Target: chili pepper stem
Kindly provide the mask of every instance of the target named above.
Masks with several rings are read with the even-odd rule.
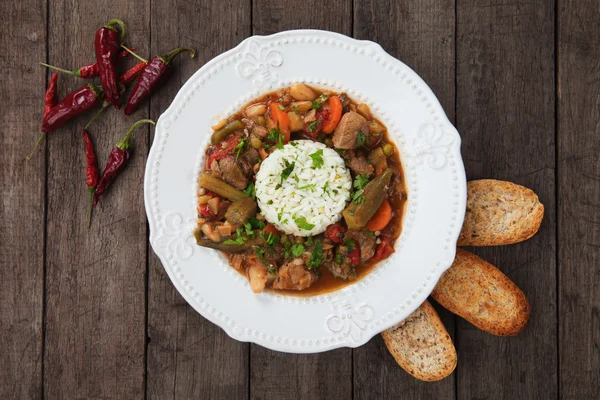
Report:
[[[121,31],[120,34],[120,38],[121,42],[123,42],[125,35],[126,31],[125,24],[122,20],[118,19],[110,19],[105,26],[107,28],[111,29],[116,30],[116,26],[119,26]]]
[[[89,190],[90,196],[90,200],[88,214],[88,231],[91,227],[92,216],[93,210],[93,204],[95,189],[95,187],[90,187]]]
[[[110,106],[110,103],[106,102],[108,101],[103,101],[103,103],[101,107],[96,113],[85,126],[84,129],[85,130],[89,129],[88,128],[92,123],[104,110]]]
[[[48,64],[41,62],[40,61],[40,65],[41,65],[48,68],[74,76],[81,77],[81,73],[77,70],[76,71],[72,71],[62,68]]]
[[[36,150],[39,145],[44,138],[46,134],[46,132],[42,132],[42,133],[38,139],[33,149],[30,154],[26,157],[26,160],[29,161],[32,157]]]
[[[182,52],[190,52],[190,58],[194,58],[196,54],[195,50],[191,48],[187,47],[183,47],[172,50],[171,52],[170,52],[164,55],[159,56],[159,57],[165,64],[169,64],[175,56]]]
[[[148,63],[148,61],[142,57],[137,54],[132,50],[122,44],[121,47],[129,53],[135,57],[139,60],[145,63]]]
[[[116,144],[116,147],[123,150],[128,150],[130,146],[131,138],[136,128],[142,124],[147,123],[154,125],[157,124],[152,120],[148,119],[144,119],[138,121],[133,124],[127,132],[124,138]]]

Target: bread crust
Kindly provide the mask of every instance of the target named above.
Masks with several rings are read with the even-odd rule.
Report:
[[[442,275],[431,295],[438,303],[450,311],[462,317],[480,329],[498,336],[512,336],[521,332],[528,322],[530,311],[530,306],[524,293],[505,275],[497,268],[479,257],[463,249],[458,249],[453,265]]]
[[[527,240],[537,233],[540,227],[544,213],[544,206],[540,202],[537,195],[528,188],[510,182],[487,179],[467,182],[467,208],[464,223],[458,241],[458,246],[494,246],[512,244]]]
[[[405,320],[386,330],[381,333],[386,346],[399,365],[412,376],[423,381],[438,381],[450,375],[455,369],[457,362],[457,355],[456,350],[449,335],[435,310],[427,300]]]

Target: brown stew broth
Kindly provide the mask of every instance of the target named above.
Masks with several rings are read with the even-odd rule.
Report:
[[[404,179],[404,174],[397,147],[391,139],[385,125],[375,118],[371,117],[370,121],[375,121],[385,128],[380,143],[389,143],[395,148],[392,155],[387,157],[388,167],[395,171],[389,186],[387,198],[393,211],[391,221],[380,233],[389,237],[392,245],[394,245],[401,232],[407,197]],[[357,279],[353,280],[345,280],[335,277],[329,269],[323,265],[317,269],[320,275],[314,283],[306,289],[300,291],[292,290],[265,289],[278,294],[300,296],[304,297],[323,294],[335,291],[357,282],[371,272],[380,261],[385,263],[385,259],[376,261],[368,260],[355,267]],[[267,105],[271,102],[279,102],[287,106],[293,101],[285,101],[282,97],[282,93],[278,90],[267,94],[251,101],[234,114],[228,117],[227,122],[244,119],[244,110],[251,105],[260,104]],[[341,94],[330,91],[323,91],[312,87],[310,88],[319,96],[325,92],[328,96]],[[308,139],[300,132],[291,133],[291,140]],[[358,104],[349,98],[349,109],[356,110]],[[233,255],[223,252],[230,261]],[[331,138],[334,134],[328,134],[325,138]],[[243,269],[237,271],[245,276]],[[322,238],[323,234],[316,236]],[[339,223],[343,223],[343,217]]]

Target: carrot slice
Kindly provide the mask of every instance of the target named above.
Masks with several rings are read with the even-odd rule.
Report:
[[[342,104],[338,96],[333,96],[328,98],[328,103],[330,110],[330,114],[328,118],[324,123],[322,127],[322,131],[327,134],[329,134],[333,132],[337,126],[341,118],[342,114]]]
[[[280,133],[284,136],[283,143],[286,144],[290,141],[290,135],[289,118],[286,112],[284,107],[279,103],[271,103],[269,106],[271,112],[271,116],[275,123],[279,127]]]
[[[367,223],[365,226],[368,229],[373,232],[383,230],[389,223],[392,217],[392,210],[391,206],[387,200],[384,200],[380,207],[373,216]]]

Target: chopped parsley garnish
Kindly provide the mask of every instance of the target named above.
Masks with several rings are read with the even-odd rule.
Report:
[[[294,175],[294,179],[298,184],[299,182],[299,177],[296,175]]]
[[[290,241],[286,242],[284,246],[285,250],[284,254],[284,258],[289,259],[300,256],[304,253],[305,249],[304,245],[302,244],[295,244],[291,245],[293,244]]]
[[[278,149],[282,149],[283,147],[283,143],[284,135],[281,134],[279,129],[272,128],[267,136],[267,139],[269,139],[277,143],[275,145]]]
[[[300,190],[310,189],[315,187],[317,185],[315,184],[310,184],[297,188]]]
[[[239,157],[239,156],[244,149],[247,143],[248,139],[246,137],[242,137],[238,139],[238,143],[233,149],[233,154],[236,154],[236,163]]]
[[[305,217],[294,217],[294,221],[299,228],[301,229],[308,230],[312,230],[315,226],[315,225],[308,222],[307,221]]]
[[[304,253],[305,249],[304,245],[302,244],[295,244],[291,247],[291,251],[294,256],[297,257],[301,256]]]
[[[286,166],[283,170],[281,174],[281,182],[285,181],[291,174],[293,171],[295,166],[295,162],[290,162],[286,160],[284,160],[284,162]]]
[[[356,146],[359,147],[361,147],[365,145],[369,145],[369,138],[360,130],[359,129],[356,142]]]
[[[305,242],[307,246],[312,246],[313,244],[313,237],[311,236],[307,238],[306,242]]]
[[[250,217],[248,221],[248,222],[252,227],[254,229],[258,229],[258,230],[262,229],[266,227],[266,223],[254,217]]]
[[[279,105],[278,108],[283,111],[285,110],[285,107],[283,105]]]
[[[265,237],[264,237],[268,246],[273,247],[278,244],[279,244],[280,240],[280,237],[277,235],[272,234],[274,233],[270,233]]]
[[[223,244],[228,245],[242,245],[246,242],[247,238],[242,236],[238,236],[235,240],[229,239],[223,242]]]
[[[316,120],[309,124],[308,129],[309,132],[314,132],[317,128],[320,121],[321,120]]]
[[[324,162],[323,159],[323,149],[321,149],[313,153],[308,156],[312,159],[312,169],[317,169],[322,167]]]
[[[317,110],[321,107],[322,103],[326,101],[327,100],[327,96],[325,95],[321,95],[316,100],[312,101],[312,108],[316,110]]]
[[[344,245],[348,250],[348,252],[355,250],[356,246],[355,242],[353,239],[349,239],[349,240],[344,241]]]
[[[319,239],[316,242],[310,258],[308,262],[307,266],[309,269],[313,269],[319,267],[323,261],[322,247],[322,243]]]
[[[326,182],[323,188],[323,190],[326,194],[329,189],[329,182]]]
[[[268,200],[267,203],[268,205],[272,205],[273,204],[273,200]]]
[[[243,192],[246,196],[251,197],[254,199],[256,199],[255,185],[254,182],[250,182],[247,187],[243,190]]]
[[[295,106],[292,106],[292,108],[295,114],[299,114],[299,112],[297,106],[293,105]]]
[[[352,202],[358,204],[362,204],[365,200],[363,196],[364,188],[369,182],[369,179],[364,175],[357,175],[354,180],[353,186],[356,190],[352,196]]]
[[[252,238],[254,237],[254,233],[252,225],[250,223],[246,223],[245,225],[244,223],[244,228],[247,236]]]
[[[358,190],[361,190],[369,183],[369,179],[364,175],[357,175],[354,180],[353,185],[354,188]]]
[[[280,222],[283,215],[285,209],[282,207],[278,214],[278,219]]]

